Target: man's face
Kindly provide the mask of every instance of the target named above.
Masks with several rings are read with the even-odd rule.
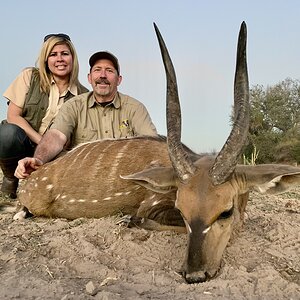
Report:
[[[121,83],[122,77],[118,75],[117,71],[114,67],[113,63],[109,60],[105,59],[99,59],[94,65],[88,75],[88,81],[92,86],[96,100],[99,102],[104,102],[112,100],[116,94],[118,85]]]

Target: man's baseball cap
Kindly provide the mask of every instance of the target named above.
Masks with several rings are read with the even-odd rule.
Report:
[[[90,68],[92,68],[96,62],[97,61],[101,59],[105,59],[109,60],[113,63],[114,67],[117,71],[118,75],[120,74],[120,69],[119,65],[118,60],[112,53],[105,51],[95,52],[90,58],[89,61]]]

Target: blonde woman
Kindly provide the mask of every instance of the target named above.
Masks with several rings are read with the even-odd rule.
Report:
[[[3,121],[0,127],[0,165],[4,175],[1,190],[6,195],[13,199],[16,198],[16,192],[18,185],[18,179],[14,176],[14,172],[17,166],[18,160],[28,156],[32,156],[35,148],[51,124],[62,104],[74,96],[84,93],[89,91],[85,87],[81,85],[78,79],[79,67],[78,59],[75,48],[69,36],[62,33],[46,35],[35,67],[25,68],[10,85],[3,95],[8,101],[7,120]]]

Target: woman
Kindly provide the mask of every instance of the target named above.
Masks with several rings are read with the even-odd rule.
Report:
[[[3,95],[8,101],[7,120],[3,121],[0,127],[0,165],[4,175],[2,184],[1,191],[12,199],[16,198],[16,193],[18,185],[18,179],[14,176],[14,172],[17,166],[19,160],[27,156],[32,156],[35,148],[41,139],[43,134],[47,131],[62,104],[74,96],[89,91],[85,87],[81,85],[78,79],[79,67],[78,58],[74,47],[68,35],[60,33],[46,35],[36,64],[38,68],[28,68],[24,69],[8,88]]]

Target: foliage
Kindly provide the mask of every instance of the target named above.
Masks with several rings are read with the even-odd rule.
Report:
[[[296,163],[300,163],[300,81],[288,78],[283,81],[273,86],[269,86],[265,88],[261,85],[253,86],[250,90],[250,125],[248,139],[249,143],[245,150],[244,157],[250,157],[254,152],[259,153],[256,159],[256,163],[270,163],[275,162]]]
[[[243,164],[246,165],[256,165],[256,162],[258,157],[259,151],[258,152],[255,146],[254,147],[253,151],[250,156],[251,157],[247,157],[244,153],[243,156]]]

